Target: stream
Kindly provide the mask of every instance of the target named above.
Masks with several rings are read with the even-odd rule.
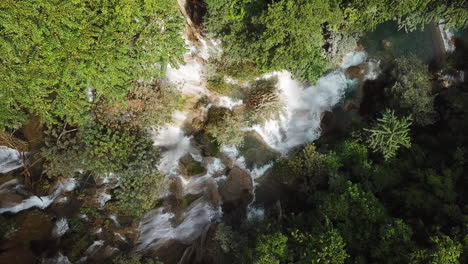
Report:
[[[186,40],[189,49],[185,56],[185,63],[177,68],[169,67],[164,82],[178,87],[183,96],[189,97],[188,104],[184,111],[176,111],[173,115],[173,122],[154,129],[153,136],[154,144],[162,149],[162,157],[157,167],[166,174],[166,181],[176,182],[176,191],[172,190],[164,194],[163,200],[169,201],[171,196],[182,196],[197,195],[196,199],[180,212],[172,207],[169,202],[147,214],[140,223],[139,229],[140,235],[136,251],[143,251],[158,256],[172,244],[176,243],[188,246],[207,232],[211,224],[219,222],[232,210],[240,210],[245,217],[263,217],[263,208],[255,206],[255,190],[258,185],[257,181],[272,165],[274,160],[264,162],[246,159],[243,151],[234,146],[221,146],[219,153],[214,156],[203,156],[203,152],[188,128],[196,116],[205,115],[212,106],[224,107],[232,110],[242,105],[242,100],[216,94],[206,88],[205,63],[210,55],[222,52],[217,41],[200,38],[196,44]],[[307,85],[296,80],[286,71],[268,73],[258,77],[264,79],[276,78],[278,93],[284,107],[279,119],[273,120],[247,128],[238,128],[249,133],[258,134],[252,138],[260,138],[259,145],[283,156],[292,148],[315,140],[321,135],[321,114],[326,111],[331,111],[334,106],[343,101],[346,91],[356,85],[357,80],[346,78],[345,72],[347,68],[368,63],[368,67],[362,67],[361,74],[365,76],[362,80],[375,78],[378,73],[378,64],[368,58],[366,51],[357,51],[347,55],[339,67],[319,79],[315,85]],[[204,166],[205,174],[188,177],[181,172],[180,160],[187,157]],[[208,98],[209,103],[201,108],[194,111],[196,104],[201,97]]]
[[[222,53],[220,41],[205,38],[196,33],[198,40],[191,41],[185,36],[188,49],[184,57],[184,64],[174,67],[168,66],[163,84],[177,86],[182,95],[188,98],[185,108],[173,113],[172,122],[152,129],[153,144],[163,150],[157,168],[165,174],[170,188],[161,195],[161,205],[144,216],[138,227],[139,236],[135,251],[156,256],[167,255],[171,246],[177,245],[182,248],[182,252],[190,252],[190,246],[205,235],[212,225],[231,218],[246,219],[263,217],[265,210],[257,200],[256,191],[260,184],[259,178],[265,177],[276,159],[298,146],[318,140],[323,131],[322,122],[323,114],[343,105],[345,101],[364,81],[376,79],[380,73],[380,60],[390,53],[401,56],[409,52],[416,54],[427,61],[433,58],[434,54],[453,51],[449,31],[444,30],[441,22],[423,31],[410,34],[395,31],[395,25],[389,22],[379,26],[376,31],[368,34],[362,40],[366,49],[347,54],[336,68],[325,74],[313,85],[296,81],[288,71],[273,72],[261,75],[259,79],[277,79],[276,87],[283,107],[279,117],[252,126],[238,128],[246,133],[247,147],[221,146],[218,153],[207,153],[191,128],[192,120],[206,116],[211,106],[224,107],[234,111],[245,103],[240,99],[217,94],[207,89],[206,61],[212,56]],[[17,204],[0,207],[0,213],[15,213],[32,208],[46,209],[65,192],[70,192],[77,187],[77,180],[69,179],[57,184],[47,196],[29,196]],[[6,173],[23,166],[23,161],[16,150],[0,146],[0,173]],[[185,160],[199,164],[204,171],[196,175],[186,175],[181,164]],[[16,179],[0,185],[0,194],[23,188]],[[57,221],[56,236],[60,238],[69,228],[65,218]],[[101,207],[112,198],[103,191]],[[90,252],[93,247],[102,246],[104,242],[98,240],[90,246]],[[358,70],[359,77],[347,74],[350,69]],[[70,263],[61,253],[56,258]],[[200,99],[209,100],[206,104],[199,105]],[[434,30],[438,31],[439,37],[434,37]]]

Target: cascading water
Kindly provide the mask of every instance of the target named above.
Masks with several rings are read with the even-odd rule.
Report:
[[[4,208],[0,208],[0,214],[8,212],[13,213],[17,213],[24,210],[36,207],[42,209],[46,208],[55,201],[58,196],[64,192],[69,192],[74,190],[78,184],[74,178],[71,178],[59,183],[52,194],[48,196],[41,196],[43,197],[36,196],[32,196],[24,200],[20,203],[13,206]],[[19,188],[22,186],[18,186],[14,188]]]
[[[0,173],[6,173],[13,170],[23,166],[23,162],[20,154],[17,150],[9,148],[4,146],[0,146]]]
[[[221,155],[229,160],[225,165],[218,157],[204,157],[194,142],[194,138],[184,130],[185,124],[190,124],[193,118],[189,109],[174,113],[173,122],[156,129],[153,138],[154,144],[162,148],[162,156],[157,168],[167,175],[167,180],[174,179],[179,183],[178,195],[195,195],[199,197],[180,213],[165,205],[156,209],[146,215],[139,225],[140,236],[137,250],[156,252],[172,240],[188,246],[207,231],[211,224],[222,216],[222,212],[218,190],[218,182],[227,180],[226,176],[221,173],[229,162],[230,169],[237,167],[250,175],[253,198],[247,206],[248,218],[261,218],[264,210],[254,205],[255,197],[256,179],[262,176],[271,167],[272,163],[247,168],[245,159],[234,146],[225,146],[221,148]],[[361,51],[348,54],[338,69],[320,78],[314,86],[307,86],[293,79],[290,73],[284,71],[267,74],[259,78],[268,78],[277,77],[280,97],[286,107],[278,120],[269,120],[263,124],[254,126],[250,129],[258,133],[267,145],[281,153],[285,153],[293,147],[315,140],[320,136],[320,116],[322,112],[329,110],[343,98],[346,89],[350,86],[355,85],[356,81],[347,79],[345,75],[346,68],[364,63],[367,58],[366,52]],[[185,64],[168,68],[165,83],[177,86],[184,96],[190,97],[189,101],[194,105],[201,97],[207,97],[210,103],[201,111],[205,115],[211,105],[232,109],[243,104],[241,100],[215,94],[206,88],[206,83],[204,63],[211,54],[219,52],[218,42],[199,39],[198,47],[187,41],[190,48],[185,57]],[[181,175],[179,168],[179,160],[189,154],[192,159],[200,163],[207,172],[203,175],[188,177]],[[369,65],[366,78],[372,78],[378,74],[378,62]],[[228,78],[231,83],[237,82]]]
[[[320,136],[321,130],[320,125],[321,121],[320,116],[324,111],[328,111],[342,99],[347,88],[354,85],[354,81],[346,78],[344,71],[346,68],[359,65],[365,62],[367,58],[367,53],[360,51],[348,54],[338,69],[318,79],[315,85],[307,86],[293,79],[290,73],[283,71],[266,75],[265,78],[270,78],[274,76],[278,78],[278,87],[281,99],[284,103],[285,109],[277,120],[268,120],[264,124],[253,126],[253,130],[259,134],[270,147],[284,154],[294,147],[305,143],[314,141]],[[377,70],[373,68],[373,73]]]

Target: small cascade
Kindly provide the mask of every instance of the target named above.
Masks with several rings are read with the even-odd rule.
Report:
[[[438,28],[441,38],[443,42],[444,50],[446,53],[450,53],[456,50],[454,49],[456,48],[453,40],[454,36],[452,30],[445,28],[445,20],[441,19],[438,24]]]
[[[164,208],[160,208],[147,215],[144,220],[140,223],[140,240],[137,249],[139,251],[150,249],[156,252],[165,243],[173,239],[180,243],[188,245],[199,237],[202,233],[206,232],[214,218],[219,217],[220,213],[219,209],[214,209],[207,201],[202,198],[192,203],[192,205],[183,213],[181,222],[177,225],[174,224],[175,218],[175,214],[169,212]]]
[[[36,208],[45,209],[54,202],[56,198],[57,198],[64,192],[70,192],[74,190],[78,185],[77,180],[71,178],[59,183],[51,195],[39,197],[40,196],[32,196],[24,200],[20,203],[13,206],[4,208],[0,208],[0,214],[8,212],[13,213],[17,213],[21,211],[36,207]],[[14,188],[21,188],[18,186]]]
[[[0,146],[0,173],[6,173],[15,169],[19,168],[23,166],[23,162],[21,158],[21,155],[17,150],[9,148],[5,146]]]
[[[254,166],[253,170],[249,170],[246,165],[244,156],[240,155],[239,150],[234,146],[223,146],[221,149],[224,154],[232,161],[234,165],[248,172],[251,178],[252,182],[253,190],[252,192],[253,196],[252,201],[248,204],[247,209],[247,213],[248,219],[255,218],[262,218],[264,212],[263,208],[259,208],[253,205],[256,200],[255,191],[258,185],[257,179],[263,176],[267,170],[273,166],[273,163],[268,163],[260,167]]]
[[[163,172],[169,175],[173,174],[177,174],[176,170],[178,166],[179,159],[183,156],[191,151],[192,149],[190,138],[186,136],[181,128],[171,124],[167,124],[157,132],[153,139],[154,141],[154,145],[161,147],[164,151],[159,165],[158,164],[158,169]]]

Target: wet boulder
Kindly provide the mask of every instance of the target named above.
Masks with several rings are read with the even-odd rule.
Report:
[[[333,127],[334,123],[334,117],[333,113],[329,111],[324,111],[326,112],[322,112],[320,118],[321,121],[320,126],[322,130],[322,133],[325,134],[329,132]]]
[[[245,171],[237,167],[234,167],[227,176],[226,181],[219,182],[219,194],[221,195],[223,203],[223,208],[225,211],[229,211],[239,207],[245,207],[252,201],[253,197],[253,187],[252,180],[249,174]]]
[[[201,163],[195,160],[190,154],[187,154],[179,160],[179,170],[181,174],[188,177],[195,176],[199,176],[205,174],[206,172],[205,168],[201,165]]]
[[[351,79],[362,79],[363,77],[363,71],[360,66],[352,66],[348,68],[347,68],[345,72],[345,74],[346,78]]]

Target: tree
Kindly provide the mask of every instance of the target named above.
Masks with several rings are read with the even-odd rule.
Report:
[[[411,31],[444,18],[449,19],[448,23],[450,27],[463,27],[467,25],[466,16],[467,12],[464,0],[447,1],[443,0],[400,1],[398,0],[353,0],[349,1],[342,1],[343,5],[345,18],[343,25],[343,29],[349,32],[359,32],[371,31],[375,29],[377,25],[390,20],[397,20],[401,28]]]
[[[220,108],[212,107],[208,113],[208,123],[206,126],[206,132],[215,139],[219,145],[228,145],[241,146],[244,141],[244,133],[241,129],[248,126],[242,113],[235,113],[226,108],[218,107]]]
[[[437,114],[434,109],[434,100],[435,96],[432,92],[431,75],[428,69],[428,66],[414,56],[408,56],[410,57],[398,58],[395,61],[395,67],[391,73],[396,80],[395,84],[391,87],[386,89],[386,92],[391,99],[391,105],[393,109],[397,109],[397,113],[402,116],[405,115],[411,115],[413,118],[415,123],[422,126],[432,124],[436,121]]]
[[[460,256],[462,252],[462,246],[459,242],[452,240],[449,236],[441,234],[443,235],[432,236],[430,239],[433,246],[429,249],[424,249],[416,251],[412,255],[411,264],[427,263],[434,264],[458,264]]]
[[[305,233],[298,230],[296,230],[291,233],[293,246],[290,247],[292,252],[293,263],[298,263],[303,264],[307,263],[316,264],[344,264],[349,257],[345,249],[346,245],[338,231],[332,228],[325,232],[318,234]]]
[[[53,124],[63,120],[71,124],[84,124],[91,104],[87,101],[86,92],[94,91],[95,97],[113,101],[122,99],[135,80],[160,76],[168,63],[175,64],[185,51],[181,34],[183,27],[176,2],[170,0],[158,1],[121,0],[100,2],[90,1],[30,0],[22,1],[6,0],[0,3],[0,95],[0,107],[5,110],[0,113],[0,129],[19,127],[32,114],[38,115],[45,124]]]
[[[286,0],[277,1],[272,3],[268,1],[256,1],[234,0],[220,3],[219,1],[207,0],[208,14],[205,24],[208,31],[222,40],[224,50],[231,64],[240,64],[246,62],[254,62],[262,71],[285,70],[291,71],[298,78],[309,81],[315,81],[323,72],[329,66],[322,46],[324,42],[322,34],[322,26],[326,23],[333,25],[340,21],[341,12],[338,6],[338,1],[302,0],[298,1]]]
[[[383,154],[386,161],[394,157],[400,147],[404,147],[409,148],[411,145],[411,139],[409,134],[412,121],[412,117],[406,117],[400,120],[395,115],[393,110],[386,110],[382,118],[376,120],[379,121],[370,129],[365,129],[369,134],[367,141],[369,143],[369,147],[375,151]]]
[[[258,237],[256,241],[256,245],[254,249],[254,257],[253,264],[277,264],[281,263],[281,260],[284,259],[287,251],[287,242],[288,238],[280,232],[274,232],[276,233],[264,234]]]

